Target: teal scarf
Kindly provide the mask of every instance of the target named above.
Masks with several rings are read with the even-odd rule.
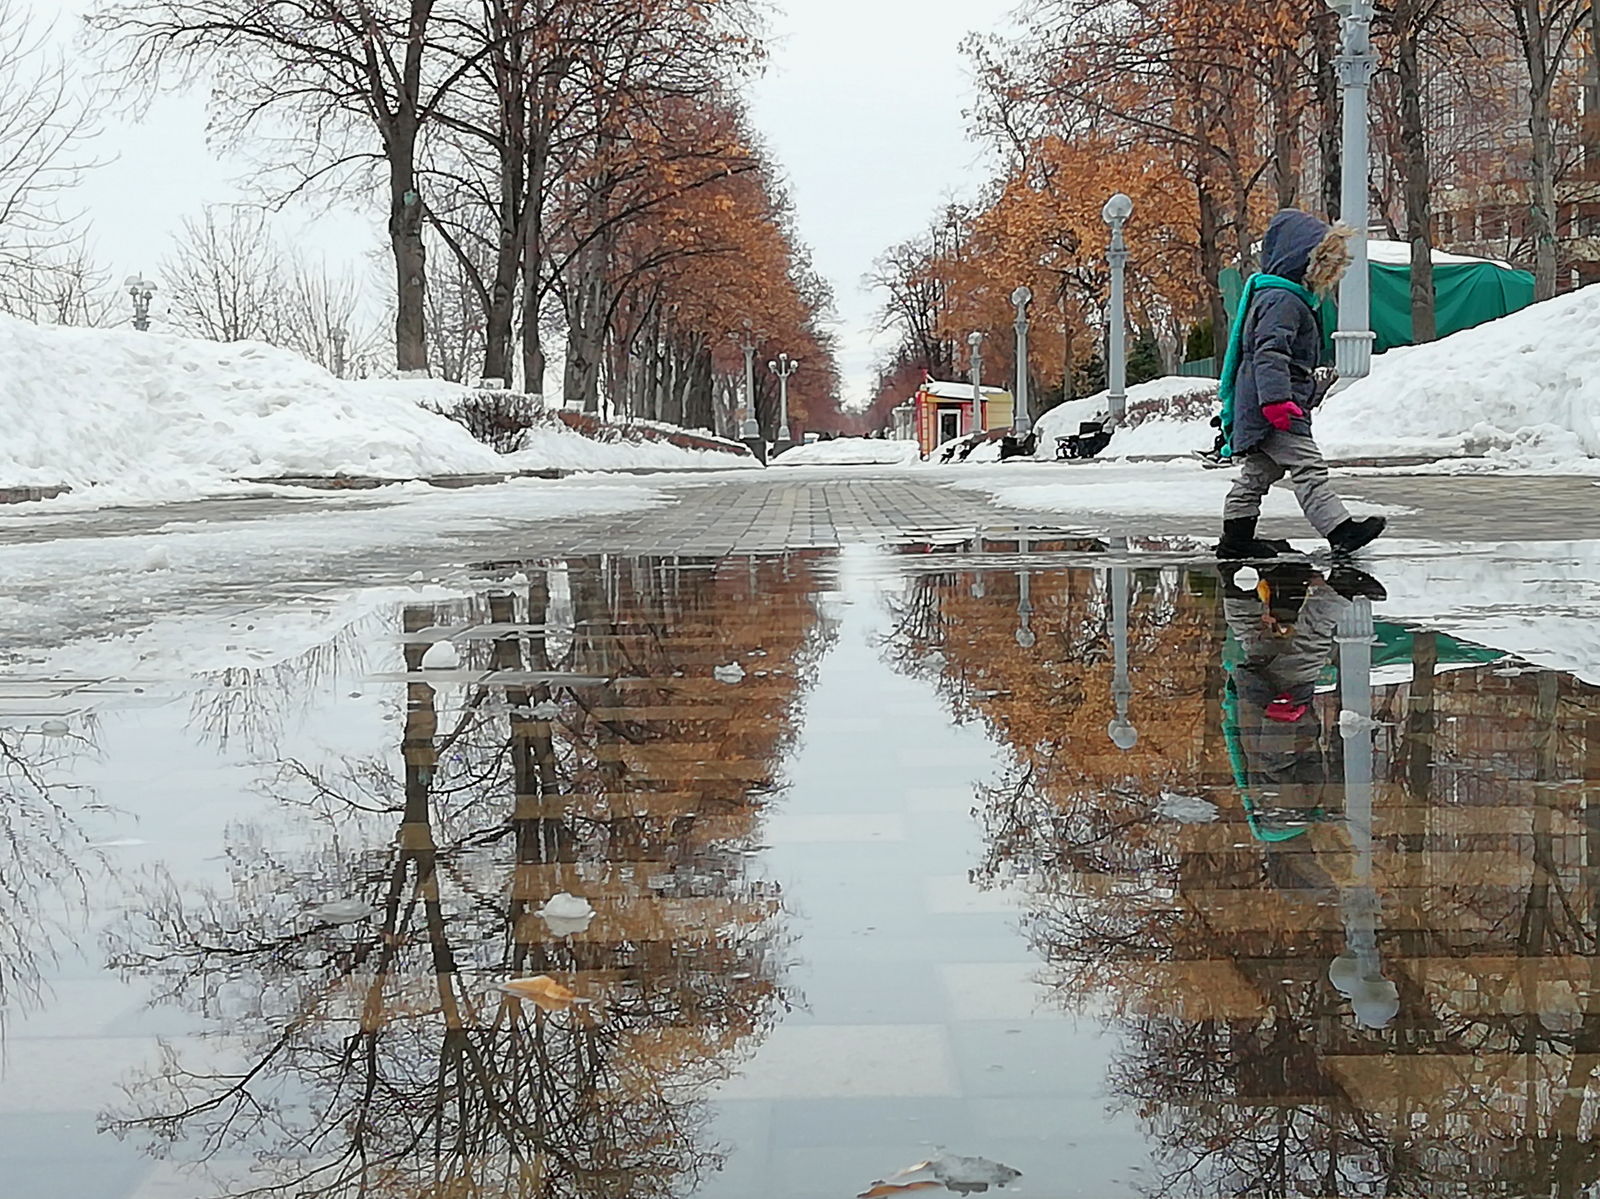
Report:
[[[1300,284],[1285,278],[1259,271],[1246,281],[1236,309],[1236,317],[1231,326],[1220,378],[1221,424],[1224,441],[1220,452],[1223,458],[1231,458],[1231,448],[1236,378],[1242,355],[1243,330],[1250,307],[1257,292],[1269,288],[1287,290],[1299,296],[1315,313],[1318,309],[1319,301],[1315,294]]]

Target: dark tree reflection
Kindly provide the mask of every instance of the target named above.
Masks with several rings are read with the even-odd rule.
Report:
[[[704,1091],[750,1053],[787,1002],[779,895],[747,868],[800,700],[830,633],[814,613],[809,565],[802,560],[684,564],[579,560],[526,568],[531,583],[466,607],[404,609],[406,707],[397,760],[278,764],[271,790],[316,835],[282,848],[244,829],[229,844],[230,889],[205,893],[163,876],[150,884],[111,938],[113,964],[156,981],[161,999],[204,1016],[211,1033],[168,1048],[157,1065],[129,1083],[127,1105],[106,1120],[118,1134],[147,1136],[152,1150],[211,1165],[218,1191],[304,1196],[582,1196],[603,1199],[689,1194],[722,1158],[707,1136]],[[577,998],[543,1005],[498,989],[505,980],[543,974]],[[568,928],[539,913],[559,893],[583,897],[594,916]],[[428,644],[449,635],[461,650],[460,670],[423,669]],[[716,680],[713,669],[737,660],[747,673],[737,686]],[[252,1159],[248,1178],[225,1163]]]

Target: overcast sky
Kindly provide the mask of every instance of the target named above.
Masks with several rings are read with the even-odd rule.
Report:
[[[772,57],[766,75],[752,87],[752,117],[791,184],[799,230],[836,293],[846,400],[861,402],[871,385],[873,360],[888,338],[873,339],[872,326],[878,300],[859,285],[878,252],[916,233],[948,197],[969,197],[983,182],[982,150],[966,141],[963,111],[972,101],[972,80],[958,47],[968,32],[1001,30],[1017,0],[790,0],[772,18]],[[120,280],[129,273],[154,271],[182,217],[199,213],[205,205],[244,199],[234,182],[245,166],[207,147],[203,96],[191,95],[163,99],[143,123],[109,122],[97,149],[105,164],[87,174],[78,205],[88,222],[96,257]],[[361,257],[382,246],[382,214],[300,212],[285,217],[286,230],[311,252],[371,269]],[[35,11],[68,32],[83,0],[31,0]]]

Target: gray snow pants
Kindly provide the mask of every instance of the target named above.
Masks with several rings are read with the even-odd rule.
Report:
[[[1224,520],[1258,518],[1262,500],[1273,484],[1287,474],[1304,514],[1320,535],[1325,536],[1351,516],[1331,484],[1328,469],[1314,440],[1310,435],[1273,429],[1251,452],[1242,457],[1242,470],[1225,501]]]

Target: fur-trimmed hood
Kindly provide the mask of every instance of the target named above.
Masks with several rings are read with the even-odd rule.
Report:
[[[1296,209],[1284,209],[1274,216],[1262,240],[1260,266],[1263,271],[1301,284],[1311,291],[1320,294],[1329,291],[1337,283],[1349,261],[1348,239],[1353,232],[1345,225],[1330,226],[1316,217]]]

